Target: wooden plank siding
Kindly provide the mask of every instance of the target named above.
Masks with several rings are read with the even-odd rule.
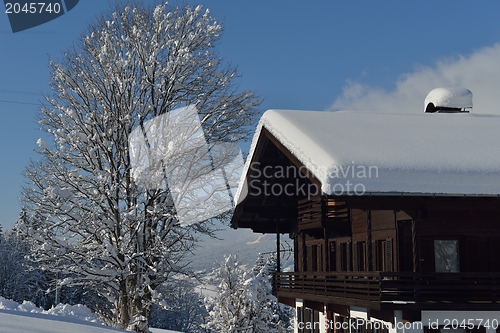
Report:
[[[500,260],[496,258],[500,253],[499,239],[500,231],[500,212],[483,212],[479,214],[472,212],[456,212],[428,211],[425,218],[421,218],[415,223],[418,230],[418,244],[414,244],[412,233],[411,220],[398,220],[399,217],[408,218],[409,214],[405,212],[396,212],[388,210],[371,210],[371,226],[369,235],[367,227],[367,211],[359,209],[351,209],[350,214],[351,233],[350,237],[329,232],[323,227],[317,226],[316,231],[309,229],[305,231],[307,243],[320,243],[321,255],[324,261],[319,266],[324,271],[328,270],[332,271],[335,262],[335,270],[340,271],[348,268],[340,263],[346,259],[340,259],[338,251],[331,251],[330,242],[334,242],[334,250],[350,242],[351,251],[343,251],[353,262],[349,264],[353,271],[366,270],[370,267],[374,270],[382,269],[384,265],[394,271],[413,271],[431,272],[435,270],[433,241],[438,240],[457,239],[460,246],[460,263],[461,271],[472,272],[500,271]],[[389,253],[386,249],[380,250],[380,242],[392,241],[392,260],[381,265],[378,261],[383,261],[381,253]],[[413,267],[414,248],[418,248],[417,259],[418,268]],[[329,230],[335,230],[335,227],[328,226]],[[315,233],[315,237],[310,236]]]
[[[430,210],[424,205],[407,210],[387,209],[374,209],[368,197],[363,200],[355,197],[352,202],[347,198],[335,199],[322,197],[312,200],[299,202],[297,230],[291,234],[296,245],[295,256],[299,270],[282,276],[275,287],[280,297],[296,298],[338,306],[357,305],[380,311],[395,308],[407,308],[411,311],[426,309],[481,309],[485,310],[500,309],[500,211],[492,207],[482,212],[450,209],[450,199],[416,199],[420,203],[430,203]],[[435,241],[456,240],[459,263],[459,273],[436,273]],[[481,205],[497,205],[500,201],[486,199]],[[439,200],[445,203],[443,207],[439,207]],[[388,201],[401,202],[392,198]],[[458,204],[463,200],[455,200]]]
[[[365,235],[367,231],[366,218],[367,216],[366,211],[359,209],[352,209],[351,212],[352,234],[355,235]]]
[[[395,220],[396,216],[394,211],[390,210],[373,210],[371,211],[372,221],[372,227],[374,231],[381,230],[390,230],[394,231],[395,229]]]

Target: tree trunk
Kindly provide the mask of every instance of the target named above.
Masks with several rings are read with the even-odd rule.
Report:
[[[126,328],[133,330],[134,332],[147,333],[149,328],[149,324],[151,313],[151,304],[152,296],[149,291],[144,291],[138,290],[144,286],[138,286],[138,278],[137,274],[129,277],[129,290],[133,292],[134,296],[129,297],[129,302],[128,306],[129,312],[129,321]]]
[[[150,318],[151,312],[151,297],[150,293],[146,293],[142,296],[138,296],[134,298],[133,306],[134,310],[133,317],[135,317],[134,320],[133,329],[135,332],[146,333],[148,332]]]
[[[121,328],[126,329],[128,326],[130,321],[129,306],[129,298],[126,281],[121,279],[120,283],[119,298],[119,323],[121,327]]]

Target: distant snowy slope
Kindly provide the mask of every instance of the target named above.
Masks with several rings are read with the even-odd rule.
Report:
[[[195,255],[191,258],[192,262],[191,267],[197,271],[211,271],[215,266],[215,262],[221,262],[225,255],[237,255],[241,264],[251,268],[254,265],[259,253],[265,253],[276,252],[276,235],[272,234],[268,234],[264,235],[255,233],[248,229],[240,229],[236,230],[228,228],[217,233],[218,240],[205,237],[201,239],[203,241],[199,243],[200,247],[195,251]],[[282,245],[287,239],[290,244],[290,241],[287,236],[282,236]]]

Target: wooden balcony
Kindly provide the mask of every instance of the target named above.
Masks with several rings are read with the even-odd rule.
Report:
[[[290,298],[299,298],[307,300],[347,306],[358,306],[378,310],[457,310],[461,309],[474,310],[500,310],[500,273],[440,273],[374,272],[294,272],[290,273],[277,273],[274,277],[274,291],[279,297]]]
[[[303,230],[321,228],[341,227],[346,224],[349,226],[350,216],[345,202],[336,200],[332,198],[327,198],[319,196],[308,199],[298,200],[298,229]]]

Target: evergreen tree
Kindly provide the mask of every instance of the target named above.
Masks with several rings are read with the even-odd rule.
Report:
[[[200,333],[200,327],[204,322],[207,313],[203,301],[202,295],[195,290],[196,282],[186,279],[173,280],[167,284],[161,286],[157,291],[162,294],[157,297],[164,299],[152,308],[151,327],[164,329],[188,333]]]
[[[224,333],[283,333],[292,331],[292,310],[278,303],[276,297],[272,295],[272,289],[270,273],[271,265],[267,264],[259,254],[256,264],[249,273],[239,265],[237,258],[233,256],[226,257],[212,273],[212,279],[217,285],[215,297],[205,299],[205,303],[209,312],[208,322],[206,326],[211,332]]]
[[[272,314],[272,318],[269,324],[274,332],[284,333],[289,332],[293,332],[294,319],[295,313],[294,308],[280,303],[275,296],[271,295],[272,291],[273,274],[277,271],[277,260],[276,253],[270,253],[265,260],[264,264],[262,264],[263,260],[263,256],[259,253],[259,258],[254,267],[254,272],[260,267],[259,275],[266,279],[266,289],[270,299],[267,303],[271,310]]]
[[[254,266],[252,270],[253,270],[254,275],[256,275],[260,273],[262,269],[264,269],[266,266],[266,259],[265,259],[263,254],[261,253],[259,253],[256,261]]]
[[[250,333],[255,332],[252,326],[252,317],[253,311],[251,311],[252,302],[248,296],[246,280],[247,278],[247,273],[240,265],[236,256],[226,256],[213,271],[211,275],[211,281],[216,284],[216,297],[206,297],[205,302],[209,314],[207,323],[204,327],[211,332],[224,333]]]
[[[30,301],[40,307],[47,308],[52,306],[53,296],[45,292],[49,288],[50,280],[47,274],[34,262],[30,258],[30,252],[29,245],[25,242],[13,232],[9,231],[0,235],[0,296],[21,303],[24,301]]]

